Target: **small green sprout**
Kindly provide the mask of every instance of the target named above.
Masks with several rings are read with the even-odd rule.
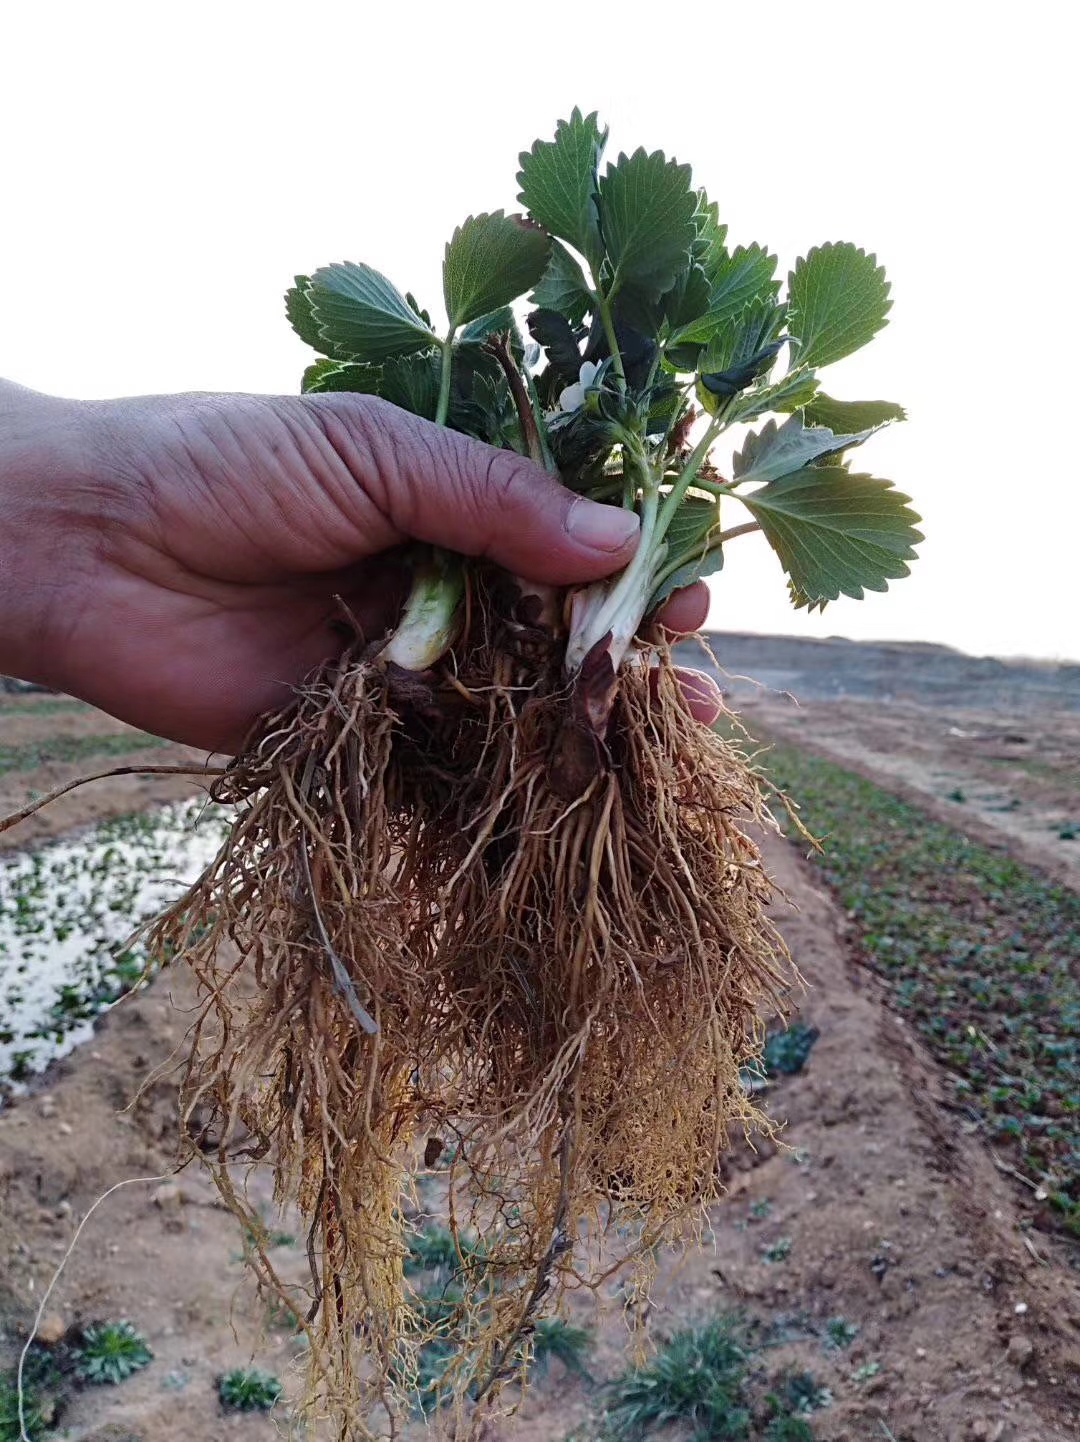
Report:
[[[792,1248],[792,1239],[787,1236],[782,1236],[762,1248],[761,1253],[762,1259],[768,1263],[775,1263],[783,1261],[789,1256]]]
[[[21,1442],[18,1390],[14,1381],[0,1376],[0,1442]],[[28,1389],[24,1391],[23,1418],[25,1425],[25,1435],[33,1442],[43,1437],[46,1423],[40,1400],[34,1390]]]
[[[814,1442],[814,1435],[808,1423],[802,1417],[781,1416],[773,1419],[763,1435],[763,1442]]]
[[[781,1394],[783,1405],[795,1414],[802,1415],[828,1407],[833,1402],[832,1394],[827,1387],[820,1386],[811,1373],[806,1371],[788,1373],[781,1381]]]
[[[791,1026],[768,1037],[764,1047],[762,1061],[767,1075],[796,1075],[802,1070],[819,1035],[817,1028],[809,1027],[797,1021]]]
[[[826,1350],[836,1350],[847,1349],[858,1334],[859,1327],[842,1316],[837,1316],[828,1319],[825,1326],[825,1336],[824,1343]]]
[[[282,1393],[282,1382],[273,1374],[253,1367],[249,1368],[234,1368],[218,1377],[219,1400],[224,1408],[239,1411],[268,1411],[275,1405]]]
[[[607,1424],[617,1438],[638,1439],[666,1423],[681,1421],[694,1427],[699,1438],[741,1438],[747,1435],[749,1420],[746,1391],[749,1355],[741,1326],[732,1317],[721,1317],[702,1327],[677,1332],[650,1361],[624,1375],[613,1384],[614,1402],[607,1414]]]
[[[482,1262],[482,1253],[472,1239],[459,1235],[456,1244],[454,1237],[447,1228],[439,1226],[427,1226],[409,1240],[409,1251],[404,1264],[405,1275],[413,1275],[426,1271],[443,1272],[460,1272],[471,1264]]]
[[[543,1372],[552,1357],[558,1359],[567,1370],[587,1380],[592,1380],[583,1358],[593,1344],[592,1333],[587,1329],[570,1323],[559,1317],[548,1317],[537,1321],[532,1337],[532,1354],[534,1365]]]
[[[81,1342],[72,1349],[75,1377],[91,1385],[118,1384],[149,1363],[154,1357],[146,1342],[128,1320],[91,1323],[84,1329]]]

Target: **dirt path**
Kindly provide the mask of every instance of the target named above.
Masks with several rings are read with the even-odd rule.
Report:
[[[936,1072],[883,1004],[877,981],[847,960],[843,917],[811,881],[794,849],[778,841],[770,849],[771,867],[800,909],[784,918],[785,933],[810,986],[802,1016],[822,1033],[805,1069],[770,1095],[772,1114],[787,1120],[787,1151],[766,1147],[734,1157],[729,1197],[714,1211],[715,1248],[664,1263],[648,1327],[654,1338],[738,1308],[772,1325],[781,1343],[763,1355],[771,1374],[798,1365],[831,1391],[833,1403],[812,1417],[816,1437],[841,1442],[893,1436],[900,1442],[1067,1442],[1080,1421],[1080,1305],[1075,1278],[1039,1238],[1041,1262],[1027,1249],[1010,1188],[954,1116],[938,1107]],[[52,1306],[64,1324],[96,1317],[130,1317],[149,1339],[155,1362],[118,1389],[87,1389],[63,1419],[70,1441],[209,1442],[274,1435],[265,1418],[222,1415],[215,1398],[214,1375],[251,1357],[284,1375],[296,1346],[243,1287],[240,1237],[200,1177],[186,1176],[163,1190],[141,1185],[116,1194],[91,1222]],[[161,1081],[131,1114],[119,1111],[151,1069],[183,1041],[188,1000],[182,977],[165,977],[110,1015],[92,1044],[59,1065],[41,1090],[0,1113],[0,1317],[7,1357],[77,1220],[103,1188],[127,1176],[156,1174],[167,1166],[173,1117],[172,1086]],[[518,1418],[497,1425],[489,1442],[594,1437],[599,1388],[566,1375],[557,1361],[529,1395]],[[623,1328],[615,1307],[600,1321],[589,1368],[599,1383],[625,1366]],[[842,1317],[860,1329],[849,1350],[825,1351],[819,1333],[830,1317]],[[276,1257],[291,1275],[303,1275],[303,1248],[281,1241]],[[584,1304],[574,1319],[598,1324]]]

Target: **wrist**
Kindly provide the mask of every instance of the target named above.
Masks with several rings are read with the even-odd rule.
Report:
[[[79,598],[94,555],[86,518],[92,509],[92,450],[87,406],[82,403],[57,399],[0,380],[0,673],[65,690],[67,637],[80,608]]]

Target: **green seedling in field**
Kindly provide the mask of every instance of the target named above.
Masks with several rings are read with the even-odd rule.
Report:
[[[775,1404],[778,1410],[783,1408],[800,1415],[823,1409],[831,1405],[833,1398],[829,1389],[819,1385],[811,1373],[804,1371],[789,1373],[782,1378],[779,1390],[779,1400]]]
[[[266,1319],[267,1326],[276,1331],[298,1334],[303,1330],[303,1324],[300,1311],[290,1302],[280,1297],[272,1297],[267,1304]]]
[[[792,1250],[792,1238],[783,1235],[761,1249],[762,1259],[769,1263],[776,1263],[786,1260]]]
[[[84,1328],[81,1339],[72,1349],[75,1376],[81,1381],[92,1384],[119,1384],[153,1359],[153,1354],[145,1340],[127,1320],[91,1323]]]
[[[840,1316],[829,1318],[825,1327],[825,1346],[827,1350],[840,1350],[848,1347],[859,1333],[859,1326]]]
[[[740,1327],[732,1319],[722,1318],[700,1328],[678,1331],[647,1363],[630,1371],[612,1385],[613,1400],[605,1418],[616,1438],[637,1439],[668,1423],[681,1422],[693,1427],[695,1438],[741,1438],[749,1435],[750,1415],[746,1381],[751,1354]]]
[[[773,1419],[768,1425],[763,1435],[764,1442],[813,1442],[814,1434],[809,1424],[802,1417],[782,1416]]]
[[[483,1259],[481,1250],[477,1246],[474,1239],[459,1235],[457,1243],[448,1228],[433,1225],[410,1237],[405,1265],[405,1274],[410,1275],[425,1271],[433,1271],[448,1274],[481,1264]]]
[[[222,1406],[228,1410],[243,1411],[270,1411],[280,1397],[283,1389],[280,1380],[270,1372],[253,1368],[235,1368],[221,1375],[218,1381],[218,1393]]]
[[[533,1362],[542,1372],[553,1358],[559,1360],[567,1370],[587,1380],[592,1380],[584,1360],[593,1344],[593,1334],[587,1329],[570,1323],[559,1317],[548,1317],[539,1319],[534,1329],[531,1340],[531,1354]]]
[[[676,1332],[649,1361],[629,1371],[611,1385],[612,1399],[605,1413],[601,1436],[611,1442],[632,1442],[664,1432],[674,1423],[688,1430],[693,1442],[747,1442],[761,1434],[755,1420],[763,1413],[772,1419],[763,1435],[793,1442],[812,1435],[803,1423],[800,1430],[794,1404],[774,1394],[760,1395],[759,1384],[758,1351],[741,1319],[726,1314],[702,1326]]]
[[[765,1074],[795,1075],[801,1072],[819,1035],[818,1030],[798,1022],[781,1031],[772,1033],[767,1037],[762,1058]]]
[[[23,1442],[23,1435],[35,1442],[44,1437],[46,1429],[51,1419],[46,1412],[36,1390],[29,1386],[24,1386],[22,1420],[20,1425],[19,1394],[14,1378],[0,1377],[0,1442]]]
[[[1068,1230],[1080,1234],[1080,898],[1034,870],[927,817],[923,812],[835,763],[780,743],[764,759],[770,775],[783,790],[799,798],[806,826],[824,839],[822,851],[810,857],[851,919],[861,953],[891,987],[893,1002],[946,1069],[957,1099],[1001,1147],[1013,1151],[1017,1167],[1040,1184],[1049,1216],[1057,1214]]]

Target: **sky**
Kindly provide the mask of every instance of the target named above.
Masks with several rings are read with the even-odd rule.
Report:
[[[690,163],[727,220],[731,243],[763,242],[779,255],[781,274],[815,242],[849,239],[876,253],[894,286],[890,323],[868,347],[828,370],[831,395],[901,402],[910,419],[871,440],[858,461],[912,497],[927,536],[910,577],[860,602],[844,599],[811,617],[790,608],[780,567],[757,535],[730,544],[724,573],[712,583],[711,626],[753,631],[940,642],[977,654],[1080,659],[1080,606],[1076,594],[1080,467],[1061,439],[1078,394],[1072,371],[1080,325],[1076,278],[1075,6],[1030,0],[1021,7],[992,0],[711,4],[707,6],[445,3],[275,5],[272,0],[140,4],[55,2],[5,7],[0,73],[2,168],[0,375],[49,393],[84,398],[190,390],[295,392],[310,354],[284,322],[281,297],[293,274],[341,259],[369,262],[437,313],[443,244],[466,214],[515,205],[517,155],[575,105],[598,110],[611,129],[609,155],[644,144]]]

